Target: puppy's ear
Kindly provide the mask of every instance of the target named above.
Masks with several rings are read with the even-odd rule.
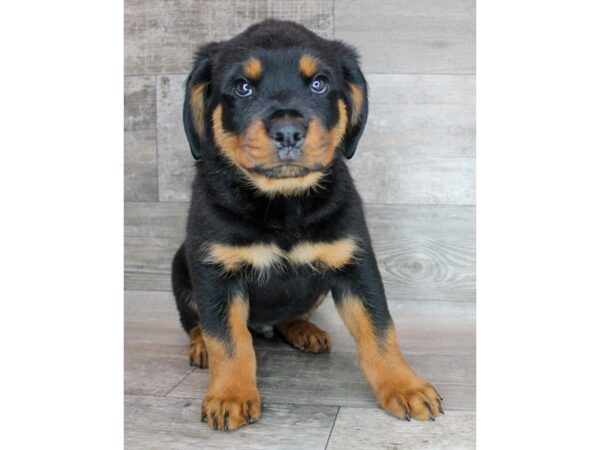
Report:
[[[366,123],[368,114],[368,90],[366,81],[362,72],[359,67],[358,58],[356,51],[345,44],[339,43],[342,60],[342,67],[344,79],[343,97],[348,111],[348,123],[342,146],[343,153],[347,159],[351,159],[355,152]]]
[[[204,149],[207,145],[207,117],[210,94],[214,88],[212,85],[212,71],[215,57],[219,50],[220,43],[214,42],[201,47],[196,53],[194,67],[187,79],[185,97],[183,111],[183,121],[186,134],[190,147],[191,152],[195,160],[199,159]]]

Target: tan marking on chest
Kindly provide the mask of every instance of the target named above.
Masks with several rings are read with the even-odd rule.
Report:
[[[291,262],[301,265],[314,265],[319,263],[334,270],[340,269],[350,262],[354,255],[357,249],[356,241],[351,238],[347,238],[331,242],[307,242],[299,244],[290,251],[288,257]]]
[[[348,264],[357,253],[358,247],[355,238],[345,238],[331,242],[304,242],[293,247],[288,253],[274,244],[255,244],[247,246],[232,246],[221,244],[214,244],[209,247],[206,261],[221,265],[226,272],[234,272],[246,267],[250,267],[259,271],[264,272],[286,261],[296,265],[307,265],[315,267],[323,266],[337,271]]]
[[[283,251],[275,244],[255,244],[247,246],[232,246],[220,244],[213,244],[210,248],[207,261],[219,264],[228,272],[236,271],[246,266],[250,266],[258,270],[263,271],[268,269],[279,262],[285,256]]]

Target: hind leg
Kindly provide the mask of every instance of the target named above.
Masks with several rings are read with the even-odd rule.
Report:
[[[316,353],[324,353],[330,351],[330,339],[328,333],[307,320],[301,319],[294,319],[283,321],[276,324],[275,328],[285,341],[297,349],[305,352]]]
[[[209,367],[208,362],[208,354],[207,350],[202,334],[200,327],[196,327],[191,330],[190,334],[191,342],[189,346],[188,352],[190,363],[190,365],[205,369]]]
[[[299,318],[279,322],[273,327],[284,340],[295,348],[304,352],[317,353],[324,353],[330,351],[331,347],[330,340],[328,333],[307,320],[320,305],[326,297],[326,293],[319,297],[311,310],[306,314]]]
[[[199,320],[197,315],[195,305],[184,304],[180,309],[180,319],[183,326],[190,338],[190,342],[188,350],[190,365],[202,368],[208,368],[208,355],[202,332],[198,322]]]
[[[184,245],[182,245],[176,254],[173,261],[172,268],[172,286],[182,326],[190,337],[190,344],[188,350],[190,365],[202,368],[208,368],[208,355],[201,330],[199,326],[199,319],[197,311],[197,307],[192,298],[192,288],[186,258]]]

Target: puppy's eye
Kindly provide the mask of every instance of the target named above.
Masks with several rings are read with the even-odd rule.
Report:
[[[313,93],[318,94],[323,94],[326,92],[328,87],[325,78],[321,76],[317,76],[312,80],[311,85],[311,89]]]
[[[245,80],[239,80],[236,84],[234,90],[235,94],[240,97],[247,97],[253,94],[253,90],[250,84]]]

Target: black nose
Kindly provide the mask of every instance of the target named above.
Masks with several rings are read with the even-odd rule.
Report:
[[[300,148],[306,135],[306,127],[302,120],[283,118],[273,122],[269,128],[269,134],[276,146],[280,159],[285,160],[294,159],[298,157],[300,153]]]

